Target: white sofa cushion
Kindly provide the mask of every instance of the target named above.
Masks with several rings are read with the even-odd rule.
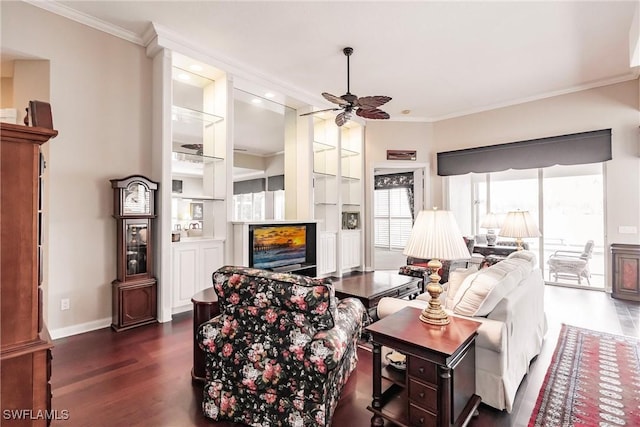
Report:
[[[449,309],[453,307],[454,298],[463,282],[467,277],[473,274],[478,272],[477,266],[473,266],[468,268],[459,268],[451,272],[450,272],[446,290],[446,297],[443,304],[444,308]]]
[[[452,309],[454,313],[467,316],[486,316],[491,312],[504,296],[511,292],[532,269],[531,260],[514,257],[502,261],[465,278],[453,299]]]

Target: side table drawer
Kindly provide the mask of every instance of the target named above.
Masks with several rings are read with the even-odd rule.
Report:
[[[417,282],[417,283],[408,284],[404,286],[398,290],[398,297],[403,297],[403,296],[415,294],[421,292],[422,290],[421,285],[420,287],[421,282]]]
[[[414,402],[419,406],[430,411],[437,412],[437,388],[425,384],[417,381],[409,377],[409,399]]]
[[[408,357],[408,373],[410,377],[414,377],[436,386],[438,382],[437,381],[437,365],[433,363],[426,360],[415,357]]]
[[[433,427],[437,426],[437,416],[430,412],[424,410],[410,403],[409,408],[409,425],[413,427]]]

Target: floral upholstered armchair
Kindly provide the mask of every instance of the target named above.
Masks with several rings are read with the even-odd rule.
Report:
[[[357,363],[357,342],[368,315],[362,303],[354,298],[336,299],[330,280],[241,267],[225,266],[212,274],[221,314],[200,326],[197,339],[206,356],[206,379],[204,389],[203,409],[205,416],[217,420],[228,420],[255,426],[330,426],[333,413],[343,387]]]

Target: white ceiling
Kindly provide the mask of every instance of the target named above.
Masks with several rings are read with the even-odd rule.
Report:
[[[87,1],[31,2],[36,5],[87,21],[87,15],[96,18],[94,26],[104,26],[105,22],[121,28],[128,38],[141,41],[151,21],[203,49],[210,55],[297,93],[309,95],[317,109],[331,106],[318,95],[325,91],[339,96],[346,92],[346,61],[341,48],[352,45],[354,51],[351,61],[351,91],[357,95],[386,95],[394,98],[382,108],[391,114],[393,120],[438,120],[637,77],[637,69],[630,69],[629,37],[634,15],[638,14],[638,1],[451,1],[447,2],[421,1],[404,2],[392,1],[255,2],[233,1]]]

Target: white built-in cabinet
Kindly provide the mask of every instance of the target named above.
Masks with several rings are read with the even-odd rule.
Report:
[[[158,244],[154,258],[158,281],[158,317],[161,322],[170,321],[173,313],[185,309],[194,293],[209,285],[213,271],[224,264],[233,262],[236,245],[243,245],[233,239],[233,227],[230,221],[231,214],[233,158],[234,75],[210,62],[212,57],[154,23],[148,34],[147,54],[152,60],[153,73],[152,105],[152,179],[159,182],[156,237]],[[286,128],[289,136],[285,139],[285,190],[287,220],[317,221],[317,275],[328,276],[363,269],[363,147],[364,127],[357,117],[340,128],[335,125],[333,115],[322,118],[315,116],[301,117],[295,112],[296,126]],[[313,176],[307,172],[313,162]],[[359,219],[355,223],[343,215]]]
[[[318,232],[318,238],[317,273],[318,276],[326,276],[336,272],[337,268],[336,250],[337,240],[337,236],[335,232]]]
[[[222,266],[224,261],[224,242],[210,240],[196,242],[192,241],[178,242],[173,244],[172,251],[173,276],[172,281],[172,309],[173,313],[190,310],[192,306],[191,297],[202,290],[213,285],[212,280],[212,273]]]
[[[211,285],[211,274],[224,264],[227,229],[227,196],[230,176],[228,130],[229,97],[231,84],[226,74],[202,61],[179,53],[169,39],[158,34],[147,48],[147,53],[153,60],[153,121],[152,179],[159,181],[158,199],[159,203],[156,240],[159,244],[155,258],[159,292],[159,321],[169,321],[174,313],[192,308],[191,297],[197,292]]]
[[[314,215],[319,222],[319,244],[318,275],[340,275],[350,271],[363,269],[363,184],[363,126],[357,122],[349,122],[341,127],[336,126],[332,117],[325,119],[315,116],[313,131],[313,164],[314,168],[313,179]]]

